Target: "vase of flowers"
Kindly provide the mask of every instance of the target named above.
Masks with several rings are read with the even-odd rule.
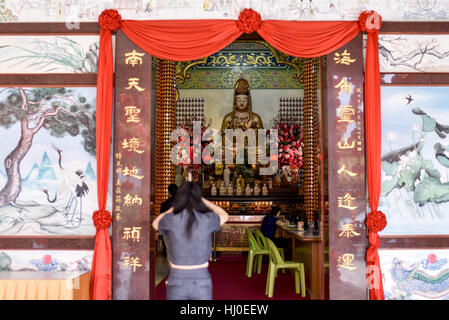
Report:
[[[275,123],[274,128],[278,130],[278,164],[281,169],[284,180],[284,185],[296,186],[299,181],[299,169],[304,167],[304,163],[303,152],[304,148],[303,135],[303,131],[299,124],[288,121],[280,121]]]
[[[303,137],[303,130],[298,124],[281,122],[274,127],[278,130],[278,151],[279,167],[288,166],[295,170],[303,167],[303,150],[304,146]]]
[[[206,167],[211,167],[204,164],[203,165],[203,161],[211,161],[211,155],[205,155],[204,160],[202,154],[203,149],[211,143],[211,141],[202,141],[202,137],[204,132],[209,129],[210,125],[210,121],[206,124],[201,126],[201,134],[197,135],[193,135],[193,126],[181,125],[180,128],[185,130],[188,132],[188,136],[180,136],[178,139],[179,147],[178,152],[178,156],[176,165],[181,166],[192,171],[192,177],[194,181],[202,183],[203,177],[199,175],[207,174],[211,170],[206,170]],[[200,159],[200,163],[193,163],[194,159]],[[200,147],[194,148],[195,145]]]

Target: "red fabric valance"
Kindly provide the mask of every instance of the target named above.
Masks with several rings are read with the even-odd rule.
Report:
[[[292,56],[305,58],[312,57],[317,57],[329,54],[350,41],[360,32],[359,22],[321,21],[304,22],[294,21],[264,21],[257,31],[261,37],[274,47],[282,52]]]
[[[369,20],[376,13],[370,12],[361,15],[361,21],[342,22],[338,21],[316,21],[312,22],[261,20],[260,15],[251,9],[244,9],[237,20],[158,20],[148,21],[122,20],[117,10],[106,10],[98,17],[101,28],[97,81],[97,160],[99,214],[105,219],[110,217],[108,212],[104,211],[107,195],[112,110],[113,76],[111,33],[119,28],[137,45],[148,53],[158,58],[177,61],[196,60],[210,55],[222,49],[238,38],[243,33],[250,33],[256,31],[269,43],[282,52],[297,57],[317,57],[331,53],[350,41],[361,31],[368,31],[368,44],[365,74],[366,144],[367,151],[369,192],[371,209],[376,210],[380,192],[380,82],[377,47],[378,27]],[[112,263],[110,239],[104,223],[96,225],[97,232],[92,271],[92,299],[110,299],[112,289],[110,284]],[[372,294],[371,299],[383,299],[383,295]],[[377,247],[370,251],[378,259]]]
[[[121,25],[121,30],[126,34],[128,38],[145,51],[158,58],[177,61],[196,60],[210,55],[222,49],[237,39],[243,33],[233,20],[202,20],[146,21],[124,20]],[[266,41],[282,52],[297,57],[318,57],[332,52],[351,40],[360,32],[359,22],[330,22],[318,21],[308,22],[286,21],[263,21],[257,31]]]
[[[154,56],[165,60],[182,61],[194,60],[208,56],[222,49],[239,37],[242,33],[233,20],[162,20],[146,21],[124,20],[121,25],[121,30],[126,34],[128,38],[145,51]]]

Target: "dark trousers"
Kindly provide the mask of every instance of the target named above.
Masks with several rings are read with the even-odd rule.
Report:
[[[167,292],[167,300],[212,300],[212,280],[208,268],[202,268],[198,269],[186,270],[171,268],[166,284]]]

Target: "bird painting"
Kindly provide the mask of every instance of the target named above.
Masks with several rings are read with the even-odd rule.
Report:
[[[85,181],[84,171],[80,170],[70,170],[63,167],[62,160],[62,155],[63,151],[57,147],[53,143],[52,145],[53,149],[57,151],[59,156],[58,165],[60,169],[63,180],[64,188],[70,193],[70,197],[64,209],[64,217],[67,221],[73,225],[74,217],[76,211],[79,203],[79,217],[77,222],[81,225],[82,217],[82,202],[83,198],[88,194],[89,189]],[[54,202],[56,198],[56,194],[54,200],[50,201],[48,194],[45,189],[41,190],[47,194],[47,198],[50,202]]]
[[[415,100],[411,97],[410,93],[407,97],[404,97],[404,99],[408,100],[407,105],[411,103],[411,101]]]

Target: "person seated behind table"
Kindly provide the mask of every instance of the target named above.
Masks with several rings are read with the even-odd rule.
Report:
[[[212,233],[218,231],[228,219],[228,213],[201,196],[201,187],[189,179],[180,186],[171,208],[156,218],[153,223],[153,228],[167,237],[170,253],[169,263],[171,268],[166,284],[167,300],[212,300],[212,281],[207,267],[212,250],[212,244],[211,237]]]
[[[288,248],[288,240],[285,238],[275,238],[277,226],[284,226],[287,224],[280,220],[281,211],[279,207],[273,205],[270,211],[264,218],[261,225],[260,230],[263,235],[273,241],[277,247],[281,247],[287,250]]]

